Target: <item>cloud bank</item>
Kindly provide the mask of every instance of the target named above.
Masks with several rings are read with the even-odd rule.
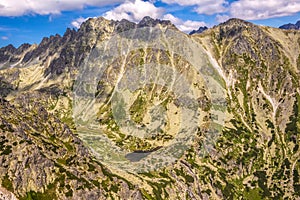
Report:
[[[240,1],[233,2],[230,6],[230,16],[240,18],[247,20],[255,20],[272,18],[292,15],[298,12],[300,12],[300,0],[238,0]]]
[[[19,16],[35,14],[42,15],[51,15],[59,14],[63,11],[68,11],[81,10],[89,6],[97,7],[110,6],[117,6],[102,15],[108,19],[118,20],[125,19],[136,22],[140,21],[145,16],[149,16],[153,18],[169,19],[171,21],[181,30],[187,32],[202,26],[207,25],[204,22],[188,20],[185,21],[174,16],[174,14],[168,13],[168,6],[161,7],[157,7],[157,2],[162,2],[168,5],[179,5],[183,7],[191,7],[191,12],[201,15],[209,15],[215,17],[216,22],[222,22],[233,17],[248,20],[255,20],[266,19],[285,16],[289,16],[300,12],[300,0],[237,0],[235,1],[223,0],[152,0],[148,1],[144,0],[42,0],[0,0],[0,16]],[[87,19],[84,18],[79,18],[70,23],[75,27],[79,28],[80,24]]]
[[[153,18],[160,18],[163,14],[165,9],[156,7],[154,4],[140,0],[136,0],[134,1],[127,1],[112,10],[105,13],[104,17],[108,19],[117,20],[126,19],[130,21],[137,22],[141,20],[144,16],[149,16]]]
[[[0,16],[20,16],[28,14],[37,14],[44,15],[55,14],[59,14],[63,11],[80,10],[87,6],[94,6],[99,7],[107,5],[115,5],[113,4],[124,2],[123,0],[0,0]]]
[[[144,16],[149,16],[155,19],[159,18],[160,19],[170,20],[177,27],[182,31],[187,32],[198,29],[201,26],[206,26],[206,23],[198,21],[194,21],[190,20],[184,21],[176,17],[169,13],[165,14],[165,9],[158,7],[156,7],[153,3],[140,0],[136,0],[134,1],[127,1],[111,10],[105,13],[104,14],[103,16],[108,19],[113,20],[119,20],[126,19],[130,21],[136,22],[136,23],[143,19]],[[75,20],[71,23],[73,27],[79,28],[82,22],[83,22],[88,19],[85,19],[81,17]]]

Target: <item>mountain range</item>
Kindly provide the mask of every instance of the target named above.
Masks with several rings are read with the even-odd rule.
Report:
[[[285,24],[279,27],[281,29],[285,29],[289,30],[290,29],[299,30],[300,28],[300,21],[297,21],[296,24],[292,24],[292,23]]]
[[[300,33],[296,30],[286,30],[256,25],[239,19],[231,19],[201,33],[188,35],[179,31],[171,22],[146,17],[137,24],[126,20],[112,21],[100,17],[87,20],[78,30],[67,29],[63,36],[57,35],[46,37],[38,44],[24,44],[17,48],[10,45],[0,49],[0,197],[6,199],[169,199],[300,199],[299,161],[300,97]],[[145,171],[131,171],[107,162],[115,156],[101,147],[110,148],[109,142],[99,143],[104,136],[118,148],[127,150],[126,158],[133,157],[132,165],[136,165],[146,157],[162,150],[179,136],[173,133],[179,128],[178,123],[186,130],[191,126],[196,126],[191,131],[193,136],[189,146],[169,164]],[[134,132],[127,134],[126,116],[138,127],[139,133],[152,122],[157,132],[141,138]],[[94,117],[94,122],[102,133],[93,133],[86,124],[90,116]],[[82,98],[85,94],[97,107],[95,116],[89,113],[91,107]],[[139,66],[146,66],[145,70],[152,69],[137,90],[138,80],[144,72]],[[95,94],[90,95],[90,89],[77,87],[84,83],[87,88],[92,78],[96,78],[96,85],[90,84]],[[73,114],[82,108],[87,108],[84,116],[77,121]],[[110,61],[107,68],[103,69],[97,61],[98,57]],[[197,63],[203,67],[203,74],[209,74],[210,78],[201,77],[195,67]],[[138,47],[132,50],[129,43],[121,43],[137,37],[140,43],[132,43]],[[201,116],[197,121],[185,120],[194,115],[192,111]],[[162,38],[162,42],[149,39],[148,35]],[[160,116],[157,121],[150,121],[148,115]],[[190,93],[197,97],[192,103],[188,103]],[[156,45],[143,46],[144,41],[151,41]],[[172,79],[174,70],[176,79],[170,86],[168,80]],[[177,51],[172,52],[165,48],[173,45]],[[122,89],[125,83],[126,88],[117,94],[116,88]],[[157,84],[151,81],[158,76]],[[191,87],[186,90],[181,89],[186,85]],[[164,71],[160,71],[163,66],[168,66]],[[158,162],[168,157],[159,157]],[[118,48],[112,50],[112,43]],[[82,125],[89,129],[82,131]],[[183,117],[178,117],[176,113],[181,113]],[[166,40],[163,33],[169,34]],[[161,117],[162,112],[168,117]]]

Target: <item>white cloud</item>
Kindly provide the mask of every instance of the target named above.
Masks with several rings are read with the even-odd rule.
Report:
[[[136,22],[140,21],[144,16],[149,16],[153,18],[159,18],[163,16],[164,10],[161,8],[156,7],[150,2],[145,2],[141,0],[135,0],[134,2],[132,1],[127,1],[112,10],[105,13],[104,16],[105,18],[110,19],[117,20],[126,19],[131,21]]]
[[[7,40],[10,39],[6,36],[2,36],[1,39],[3,40]]]
[[[206,26],[208,25],[204,22],[198,21],[192,21],[190,20],[184,21],[176,17],[171,14],[167,14],[165,15],[164,15],[163,19],[168,20],[169,20],[174,24],[175,24],[177,28],[184,32],[191,32],[193,30],[199,30],[197,29],[202,26]]]
[[[223,13],[227,11],[227,8],[224,6],[228,4],[226,2],[222,0],[217,0],[219,1],[210,2],[212,3],[197,5],[199,6],[195,9],[197,13],[202,14],[212,15],[218,13]]]
[[[291,15],[300,12],[300,0],[293,0],[289,1],[285,0],[238,0],[240,1],[233,2],[230,7],[230,16],[233,17],[241,18],[247,20],[251,20],[266,19],[271,18]]]
[[[231,18],[227,15],[217,15],[216,17],[216,21],[220,23],[224,22],[230,19]]]
[[[210,15],[218,13],[223,13],[227,11],[227,7],[228,3],[226,0],[188,0],[190,1],[184,0],[161,0],[165,3],[170,4],[177,4],[183,6],[196,6],[195,11],[200,14],[205,14]]]
[[[26,14],[39,14],[43,15],[54,14],[59,14],[63,11],[70,10],[78,10],[82,9],[86,6],[98,6],[109,5],[124,2],[124,0],[41,0],[43,1],[37,0],[1,0],[0,5],[0,16],[20,16]]]
[[[195,5],[200,4],[204,1],[200,0],[188,0],[190,1],[184,0],[162,0],[162,2],[169,4],[178,4],[184,6]],[[206,1],[208,0],[203,0]],[[212,2],[211,0],[210,2]]]
[[[177,4],[183,6],[193,6],[196,8],[193,10],[200,14],[212,15],[213,14],[221,14],[216,17],[218,22],[226,21],[229,17],[233,17],[240,18],[247,20],[252,20],[265,19],[292,15],[296,13],[300,12],[300,0],[238,0],[231,3],[227,0],[166,0],[161,0],[165,3],[170,4]]]
[[[176,25],[177,24],[181,24],[182,22],[182,20],[176,17],[171,14],[167,14],[163,16],[164,21],[165,20],[168,20],[172,22],[172,23]]]
[[[13,31],[19,30],[15,28],[1,27],[0,25],[0,31],[10,31],[15,30]]]
[[[74,27],[79,29],[81,24],[90,18],[85,18],[81,17],[79,18],[78,18],[71,22],[71,25]]]
[[[153,3],[149,2],[145,2],[141,0],[135,0],[134,2],[132,1],[127,1],[115,8],[107,12],[103,15],[105,18],[115,20],[119,20],[126,19],[134,22],[138,22],[144,18],[142,17],[149,16],[155,19],[158,18],[162,19],[169,20],[180,30],[185,32],[189,32],[193,30],[197,30],[199,27],[208,25],[205,22],[188,20],[184,21],[176,17],[171,14],[165,14],[164,16],[164,9],[156,7]],[[85,18],[81,17],[71,22],[71,25],[77,28],[79,28],[82,23],[88,19],[89,18]]]
[[[19,16],[29,14],[52,15],[60,14],[63,11],[78,10],[83,9],[87,6],[93,6],[100,7],[106,5],[111,5],[122,4],[105,14],[105,17],[111,19],[126,19],[137,22],[147,15],[156,18],[163,17],[164,13],[163,8],[155,7],[154,2],[159,1],[157,0],[144,1],[142,0],[0,0],[0,16]],[[159,0],[161,1],[167,4],[177,4],[183,6],[193,6],[196,13],[210,15],[219,14],[216,19],[220,22],[225,20],[227,15],[230,17],[235,17],[250,20],[264,19],[291,15],[300,12],[300,0],[239,0],[229,3],[229,0]]]

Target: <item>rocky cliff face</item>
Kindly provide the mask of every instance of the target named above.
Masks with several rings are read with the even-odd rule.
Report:
[[[172,164],[152,171],[134,174],[105,165],[93,151],[96,137],[89,144],[79,133],[73,119],[73,90],[76,77],[88,56],[97,46],[112,38],[114,34],[146,27],[156,27],[161,30],[169,29],[179,32],[170,22],[145,18],[137,24],[125,20],[119,21],[108,21],[103,18],[91,19],[84,23],[78,31],[68,29],[63,36],[56,35],[45,39],[38,45],[24,44],[17,49],[10,45],[0,49],[0,92],[1,96],[0,109],[0,178],[2,187],[11,192],[19,199],[196,199],[236,199],[242,196],[246,199],[277,198],[299,198],[300,194],[299,169],[299,130],[300,126],[299,105],[300,100],[299,81],[300,34],[296,31],[289,31],[259,26],[237,19],[232,19],[200,34],[185,37],[202,46],[213,61],[210,67],[218,73],[218,81],[226,92],[226,107],[207,103],[210,96],[197,73],[191,75],[192,67],[189,60],[162,50],[141,48],[131,52],[128,57],[121,57],[114,61],[103,74],[105,78],[97,84],[97,101],[101,106],[97,118],[106,136],[120,147],[134,152],[138,151],[151,152],[172,140],[175,136],[164,130],[172,130],[177,126],[170,126],[168,120],[158,134],[145,139],[124,135],[123,131],[113,117],[112,106],[106,100],[113,96],[112,91],[117,85],[119,74],[124,73],[123,78],[127,80],[127,73],[138,73],[134,66],[146,65],[154,61],[159,64],[170,65],[192,81],[200,103],[196,104],[206,120],[219,117],[206,111],[212,107],[219,113],[224,113],[226,117],[223,127],[214,128],[220,130],[220,134],[209,150],[205,146],[206,127],[197,130],[192,145]],[[178,108],[180,104],[166,88],[149,84],[130,97],[132,104],[127,106],[132,120],[141,127],[147,126],[147,110],[157,102],[161,102],[162,108],[173,121],[180,120],[173,113],[179,112]],[[123,71],[121,66],[125,61],[127,68]],[[203,147],[210,153],[202,153]]]

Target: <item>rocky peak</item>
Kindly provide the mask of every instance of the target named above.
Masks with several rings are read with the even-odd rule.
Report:
[[[10,44],[6,46],[1,48],[0,51],[5,52],[3,51],[13,53],[17,50],[16,49],[12,44]]]
[[[16,53],[19,54],[23,53],[25,51],[32,46],[32,45],[28,43],[23,43],[25,44],[20,45],[17,50]]]
[[[12,45],[10,43],[10,45],[0,48],[0,63],[3,63],[8,60],[11,56],[11,55],[15,53],[17,49]]]
[[[63,37],[74,36],[72,35],[76,34],[76,30],[74,29],[67,28],[66,32],[64,33]]]
[[[148,16],[145,16],[138,24],[137,26],[140,28],[143,27],[153,27],[159,24],[163,26],[175,26],[168,20],[166,20],[154,19]]]
[[[136,28],[137,25],[133,22],[131,22],[125,19],[120,20],[122,21],[112,21],[111,24],[115,26],[115,31],[119,33],[121,32],[128,31],[128,30]]]
[[[53,55],[58,49],[61,44],[61,39],[62,37],[58,34],[54,35],[49,36],[51,37],[44,37],[41,42],[36,48],[31,51],[27,52],[22,61],[24,63],[26,63],[31,60],[35,58],[40,58],[43,56],[47,56],[47,50],[49,53],[49,55]]]
[[[240,19],[232,18],[225,22],[218,25],[216,28],[219,29],[221,39],[224,38],[235,38],[240,36],[246,31],[251,29],[251,34],[255,37],[256,37],[260,34],[261,30],[255,25],[251,23]]]
[[[91,32],[89,31],[104,29],[104,28],[109,26],[109,24],[110,20],[108,20],[103,17],[93,17],[95,18],[90,18],[81,24],[79,31],[80,32],[84,31],[85,32]]]
[[[300,20],[295,23],[297,24],[293,24],[291,23],[285,24],[279,27],[281,29],[292,30],[290,29],[300,30]]]
[[[158,25],[159,24],[164,27],[176,27],[168,20],[166,20],[154,19],[148,16],[146,16],[137,24],[133,22],[123,19],[120,21],[116,21],[112,20],[111,23],[115,28],[115,32],[122,32],[130,30],[130,29],[148,27],[154,27]]]
[[[205,25],[204,27],[199,27],[199,29],[198,30],[194,30],[189,33],[189,35],[198,34],[199,34],[208,29]]]
[[[236,18],[232,18],[228,20],[227,21],[220,24],[218,25],[221,26],[235,26],[239,27],[244,26],[242,27],[246,26],[250,26],[254,25],[252,23],[241,19]]]
[[[153,26],[157,25],[157,21],[154,19],[148,16],[147,16],[143,18],[138,24],[139,27],[152,26]]]
[[[41,42],[39,46],[47,46],[49,43],[54,42],[61,38],[62,37],[58,34],[54,35],[56,36],[51,35],[50,37],[44,37]]]

